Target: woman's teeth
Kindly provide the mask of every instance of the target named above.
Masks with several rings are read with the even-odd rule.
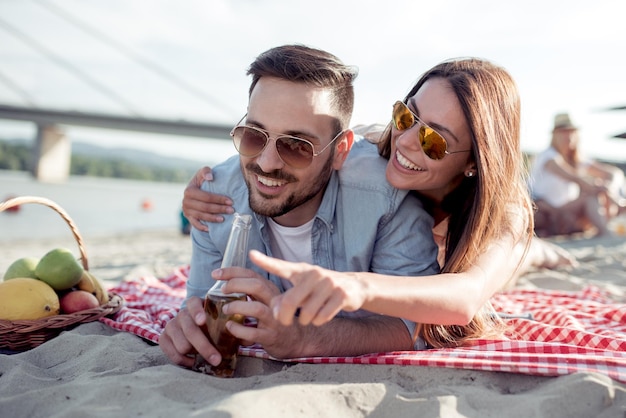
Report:
[[[401,166],[405,167],[405,168],[416,171],[423,171],[423,169],[418,166],[414,164],[397,151],[396,152],[396,157]]]

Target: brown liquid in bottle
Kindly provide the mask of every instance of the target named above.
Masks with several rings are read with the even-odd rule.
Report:
[[[194,365],[193,370],[220,377],[233,377],[235,372],[237,352],[241,342],[226,329],[226,322],[233,321],[242,324],[245,318],[242,314],[235,314],[227,315],[223,313],[223,306],[233,301],[245,301],[248,297],[243,293],[225,294],[222,289],[225,282],[218,279],[206,294],[204,302],[204,309],[207,315],[206,325],[203,330],[210,342],[220,353],[222,357],[221,363],[217,366],[210,365],[201,355],[197,354]],[[248,235],[251,224],[251,215],[241,215],[235,212],[233,223],[222,261],[221,268],[235,266],[246,267]]]
[[[219,365],[213,366],[198,354],[193,369],[193,370],[219,377],[233,377],[236,367],[237,352],[240,344],[240,340],[234,337],[226,328],[226,321],[233,321],[242,324],[245,317],[239,314],[229,315],[223,313],[222,309],[225,304],[237,300],[246,300],[246,295],[237,294],[231,295],[213,295],[209,293],[206,296],[204,303],[204,308],[207,315],[207,325],[204,331],[213,346],[220,352],[222,359]]]

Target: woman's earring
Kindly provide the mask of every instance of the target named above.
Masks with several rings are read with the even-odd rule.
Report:
[[[469,178],[474,176],[475,173],[472,171],[466,171],[465,174],[465,176]]]

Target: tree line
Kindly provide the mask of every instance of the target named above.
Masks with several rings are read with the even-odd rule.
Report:
[[[71,155],[70,175],[120,178],[160,182],[171,182],[186,183],[193,174],[193,170],[185,169],[176,169],[159,167],[117,159],[100,158],[92,156],[78,155]],[[0,141],[0,170],[7,170],[30,171],[31,165],[31,147],[24,144],[16,144]]]

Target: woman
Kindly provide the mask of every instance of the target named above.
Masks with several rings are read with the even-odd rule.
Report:
[[[252,252],[250,258],[259,266],[292,282],[295,286],[274,299],[272,304],[276,318],[286,325],[291,323],[297,310],[299,323],[319,325],[328,321],[341,309],[351,311],[361,308],[414,321],[419,324],[417,332],[430,346],[439,347],[461,345],[472,339],[502,336],[502,325],[489,303],[489,298],[528,265],[546,262],[558,263],[568,259],[566,254],[546,250],[542,243],[533,242],[533,213],[524,177],[520,144],[520,100],[514,81],[505,70],[485,60],[471,58],[446,61],[426,72],[403,100],[393,105],[392,120],[380,137],[379,152],[389,160],[386,173],[387,179],[396,188],[414,190],[436,222],[433,232],[440,249],[441,275],[410,277],[389,276],[382,280],[380,275],[360,272],[340,273],[301,263],[294,264]],[[194,226],[203,227],[195,218],[214,221],[219,219],[199,212],[224,213],[227,198],[216,196],[209,198],[195,186],[196,177],[185,192],[183,207]]]

